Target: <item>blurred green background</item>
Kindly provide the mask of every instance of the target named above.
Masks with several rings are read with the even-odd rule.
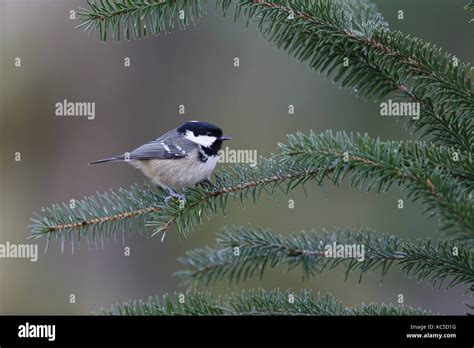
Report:
[[[396,119],[380,117],[378,104],[364,101],[312,71],[262,38],[253,25],[248,29],[208,7],[208,15],[187,30],[130,42],[100,43],[97,33],[89,36],[74,27],[77,23],[69,19],[69,11],[85,5],[85,0],[0,0],[0,86],[1,90],[0,147],[0,242],[25,243],[32,212],[50,204],[144,182],[139,172],[124,164],[88,166],[89,161],[130,150],[187,120],[205,120],[219,125],[234,139],[227,144],[233,149],[256,149],[260,155],[267,155],[289,133],[312,130],[319,132],[329,129],[368,133],[376,138],[398,140],[415,138]],[[59,244],[53,243],[44,255],[44,241],[39,240],[39,261],[0,259],[0,314],[86,314],[114,303],[182,289],[172,273],[181,268],[176,259],[189,249],[214,244],[215,234],[226,224],[250,224],[266,226],[284,234],[302,229],[344,227],[372,227],[379,233],[391,233],[410,240],[427,237],[439,239],[436,221],[420,215],[422,208],[405,200],[405,210],[397,209],[397,199],[405,197],[395,189],[379,195],[343,186],[337,189],[328,184],[324,188],[308,185],[309,198],[299,189],[286,198],[279,194],[272,199],[263,195],[258,206],[231,204],[226,217],[218,216],[193,232],[188,239],[180,241],[172,229],[162,244],[159,238],[148,238],[134,234],[124,242],[131,250],[131,256],[124,257],[124,245],[109,243],[101,250],[90,250],[84,245],[72,254],[67,247],[62,255]],[[380,286],[378,274],[367,275],[359,286],[355,273],[347,283],[343,283],[343,267],[304,282],[300,271],[288,273],[282,267],[266,273],[262,281],[255,279],[234,287],[222,282],[211,290],[221,293],[254,287],[303,289],[332,293],[348,306],[368,302],[396,302],[398,294],[404,294],[405,304],[432,310],[436,313],[463,314],[466,310],[462,286],[448,292],[434,290],[428,285],[404,278],[395,266]],[[474,55],[472,14],[463,10],[466,0],[377,0],[378,7],[392,27],[435,43],[465,61],[473,61]],[[65,100],[96,102],[96,118],[92,121],[82,118],[55,117],[55,103]],[[288,115],[288,104],[295,104],[295,115]],[[180,103],[186,106],[186,115],[177,113]],[[14,152],[21,152],[22,162],[14,162]],[[21,68],[14,67],[14,57],[21,57]],[[233,67],[233,57],[240,57],[240,68]],[[124,57],[131,58],[131,67],[124,68]],[[76,304],[69,304],[69,294],[76,294]],[[289,198],[295,199],[295,209],[288,209]],[[404,11],[404,21],[396,18],[399,9]]]

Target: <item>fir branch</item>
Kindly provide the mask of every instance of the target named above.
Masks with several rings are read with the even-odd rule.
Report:
[[[474,289],[474,270],[472,262],[472,250],[444,241],[434,244],[429,240],[419,241],[415,244],[403,242],[395,236],[389,235],[377,237],[371,229],[335,229],[332,233],[325,231],[320,234],[315,231],[295,233],[286,238],[268,229],[260,227],[255,228],[239,226],[226,227],[218,236],[216,248],[205,248],[188,251],[185,257],[178,260],[187,268],[174,273],[187,284],[202,283],[208,286],[226,278],[231,283],[237,283],[254,276],[262,277],[266,269],[284,265],[291,271],[298,267],[302,269],[305,278],[315,277],[324,271],[333,269],[340,265],[345,266],[345,282],[351,272],[359,272],[359,283],[365,273],[380,270],[380,282],[393,265],[398,265],[407,277],[415,278],[419,281],[426,280],[435,287],[450,288],[459,284],[464,284]],[[363,260],[360,255],[333,255],[333,244],[351,247],[364,246]],[[332,251],[327,255],[328,248]]]
[[[310,290],[301,290],[298,294],[288,290],[284,291],[278,290],[267,291],[262,289],[256,289],[223,296],[213,296],[208,292],[194,291],[186,294],[176,293],[171,295],[165,294],[162,298],[158,296],[149,298],[147,302],[140,300],[130,301],[121,305],[119,304],[101,312],[106,315],[156,315],[160,316],[183,315],[235,315],[242,316],[273,315],[282,316],[337,315],[363,315],[374,316],[379,315],[383,316],[404,315],[426,315],[430,313],[418,308],[370,303],[351,308],[345,306],[330,294],[314,296]]]
[[[161,33],[167,33],[173,30],[176,24],[182,29],[186,28],[190,22],[195,23],[203,14],[206,0],[87,0],[88,9],[82,8],[78,14],[78,18],[81,22],[76,28],[82,28],[89,33],[98,30],[102,41],[106,41],[108,32],[111,31],[113,36],[113,40],[118,41],[123,37],[128,40],[132,37],[136,39],[144,38],[150,35],[157,35]]]
[[[308,62],[311,69],[330,75],[335,70],[334,81],[340,82],[343,87],[350,87],[365,98],[373,97],[380,100],[393,92],[398,91],[400,95],[420,104],[422,113],[419,119],[412,119],[407,123],[416,130],[424,129],[423,135],[431,134],[435,141],[450,145],[471,153],[474,145],[474,126],[472,122],[474,109],[474,95],[471,82],[469,65],[458,61],[455,57],[430,44],[396,31],[389,31],[378,13],[373,6],[367,11],[368,5],[363,1],[320,0],[312,2],[298,0],[294,1],[278,0],[274,1],[252,0],[237,0],[236,18],[242,14],[247,18],[247,23],[253,20],[257,21],[257,26],[264,36],[288,53],[293,55],[302,62]],[[231,4],[232,0],[221,0],[223,7],[227,9]],[[346,67],[342,64],[345,58],[349,59],[350,64]]]
[[[74,206],[64,204],[55,204],[46,208],[42,208],[40,213],[34,213],[32,220],[33,224],[29,226],[32,238],[46,237],[48,242],[52,239],[59,239],[63,249],[65,240],[71,241],[74,248],[74,243],[86,239],[87,245],[97,247],[99,241],[103,245],[104,241],[116,240],[119,232],[125,237],[126,232],[130,234],[135,227],[141,232],[143,232],[144,221],[153,213],[161,210],[166,194],[162,191],[157,191],[147,184],[142,189],[135,185],[128,190],[120,188],[117,192],[112,191],[104,193],[97,193],[95,197],[91,196],[74,202]]]
[[[252,198],[254,205],[263,191],[272,195],[277,189],[285,194],[298,186],[303,186],[309,180],[313,179],[319,181],[332,169],[328,168],[314,168],[282,162],[273,155],[266,159],[261,158],[259,166],[255,167],[249,164],[236,166],[216,174],[215,184],[211,186],[199,186],[185,190],[186,204],[182,206],[174,201],[165,205],[166,194],[163,190],[155,191],[148,184],[142,189],[135,186],[128,190],[120,189],[117,193],[112,191],[108,193],[86,198],[77,202],[74,210],[65,204],[44,208],[32,219],[33,224],[29,226],[33,238],[48,237],[48,243],[51,238],[60,239],[63,245],[65,240],[77,242],[84,238],[95,245],[117,238],[119,231],[131,233],[134,227],[140,230],[146,227],[152,227],[154,231],[151,236],[166,232],[172,224],[176,225],[181,236],[186,236],[192,228],[220,211],[224,212],[230,196],[235,202],[238,198],[242,204],[245,198]]]
[[[437,212],[442,218],[440,225],[442,230],[449,231],[456,239],[471,243],[474,239],[474,206],[470,199],[472,188],[472,159],[466,156],[460,161],[458,170],[448,158],[449,149],[441,148],[421,143],[382,142],[378,139],[372,139],[366,135],[357,137],[349,136],[344,132],[333,133],[328,131],[319,135],[312,133],[308,136],[299,133],[295,136],[288,136],[288,144],[279,144],[282,153],[285,158],[290,158],[296,164],[304,163],[309,166],[325,168],[332,164],[337,162],[332,177],[333,182],[337,184],[341,182],[346,175],[350,173],[350,185],[360,187],[367,183],[367,190],[376,187],[378,192],[389,190],[391,185],[396,184],[408,193],[408,197],[415,202],[419,202],[425,206],[425,211],[431,216]],[[467,176],[464,186],[456,178]]]
[[[452,147],[435,145],[426,142],[418,141],[387,141],[383,142],[369,138],[367,135],[362,136],[358,135],[356,142],[361,143],[360,145],[354,145],[365,149],[370,147],[372,152],[392,153],[399,158],[400,163],[407,167],[414,166],[432,169],[438,168],[440,172],[446,175],[451,175],[469,190],[474,192],[474,161],[471,154],[464,153]],[[310,161],[321,152],[319,145],[320,137],[326,137],[326,142],[337,142],[339,140],[343,142],[354,141],[352,135],[348,136],[343,132],[338,132],[334,135],[330,131],[317,135],[311,132],[309,138],[301,133],[288,136],[289,145],[279,144],[280,149],[285,156],[289,156],[300,161]],[[352,149],[353,145],[346,144],[337,146],[334,143],[330,146],[339,150],[349,147]],[[379,149],[372,149],[377,146]]]

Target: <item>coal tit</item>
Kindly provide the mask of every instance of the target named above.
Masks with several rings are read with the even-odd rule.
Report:
[[[170,195],[166,199],[166,203],[172,196],[184,201],[184,197],[175,191],[204,182],[208,183],[219,158],[218,152],[221,148],[223,141],[232,139],[222,134],[222,130],[217,126],[204,122],[190,121],[164,134],[160,137],[145,144],[130,152],[113,157],[92,162],[90,164],[120,161],[126,161],[144,173],[155,184],[167,190]]]

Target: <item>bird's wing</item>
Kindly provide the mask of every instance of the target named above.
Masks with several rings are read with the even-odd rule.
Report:
[[[130,152],[130,159],[144,160],[155,159],[177,159],[185,157],[190,153],[195,146],[195,144],[179,135],[176,134],[176,130],[172,130],[159,138],[145,144]]]

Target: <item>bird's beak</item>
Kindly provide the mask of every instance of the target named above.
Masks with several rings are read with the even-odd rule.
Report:
[[[228,136],[224,135],[220,137],[220,140],[224,141],[227,140],[231,140],[232,138]]]

